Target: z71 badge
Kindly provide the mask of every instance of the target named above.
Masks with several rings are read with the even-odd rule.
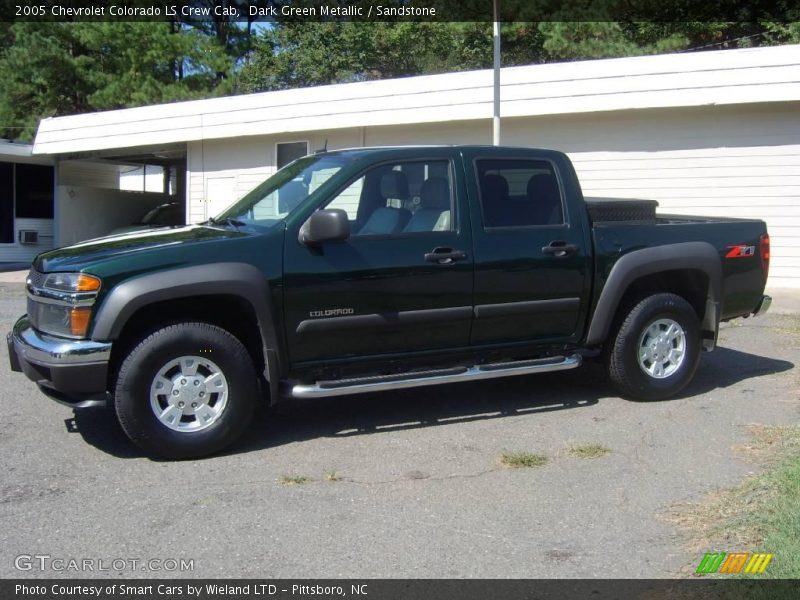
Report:
[[[751,257],[755,256],[755,246],[743,245],[737,245],[733,246],[727,246],[728,251],[724,258],[742,258]]]
[[[326,317],[330,317],[352,315],[354,314],[354,308],[336,308],[334,309],[329,309],[313,311],[308,312],[311,318]]]

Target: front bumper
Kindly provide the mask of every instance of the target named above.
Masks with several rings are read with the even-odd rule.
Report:
[[[772,303],[772,299],[769,295],[764,295],[756,308],[753,312],[753,316],[761,316],[765,314],[769,309]]]
[[[43,392],[58,402],[76,408],[107,405],[107,380],[111,343],[88,340],[74,340],[56,337],[39,332],[30,325],[26,315],[17,321],[7,338],[10,366],[13,371],[21,372],[40,386]]]

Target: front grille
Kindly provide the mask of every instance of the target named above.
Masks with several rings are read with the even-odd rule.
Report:
[[[39,329],[42,321],[42,313],[49,308],[40,302],[37,302],[28,294],[27,303],[27,312],[30,323],[34,329]],[[27,289],[35,288],[39,289],[43,287],[46,278],[46,274],[40,273],[32,267],[28,273],[27,282]]]
[[[31,287],[40,288],[42,287],[44,283],[46,278],[46,274],[41,273],[34,269],[31,269],[29,272],[27,281]]]

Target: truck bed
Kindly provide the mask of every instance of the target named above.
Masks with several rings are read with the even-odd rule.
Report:
[[[592,223],[592,234],[595,251],[595,290],[601,289],[614,263],[627,253],[644,248],[687,242],[706,242],[715,248],[719,254],[722,267],[723,297],[721,319],[729,319],[750,314],[760,302],[765,281],[759,249],[761,237],[767,233],[766,225],[762,220],[665,214],[659,215],[652,221],[601,221]],[[755,254],[742,256],[733,255],[732,250],[738,247],[752,249]]]

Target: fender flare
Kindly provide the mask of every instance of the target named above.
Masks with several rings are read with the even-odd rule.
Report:
[[[708,242],[686,242],[642,249],[631,252],[623,256],[613,265],[596,305],[589,327],[586,340],[586,346],[602,344],[606,339],[622,298],[632,283],[642,277],[668,271],[690,270],[701,271],[707,275],[709,283],[704,314],[701,325],[704,336],[704,347],[709,350],[714,348],[719,325],[722,294],[722,267],[719,252]],[[713,335],[710,340],[706,332]]]
[[[269,291],[264,274],[252,265],[244,263],[223,262],[165,270],[129,279],[113,287],[96,312],[90,338],[99,341],[112,341],[118,338],[123,328],[136,311],[153,303],[202,295],[223,295],[240,297],[250,305],[256,317],[263,348],[265,363],[264,375],[270,385],[271,403],[276,401],[281,370],[279,346],[279,340],[275,327]]]

